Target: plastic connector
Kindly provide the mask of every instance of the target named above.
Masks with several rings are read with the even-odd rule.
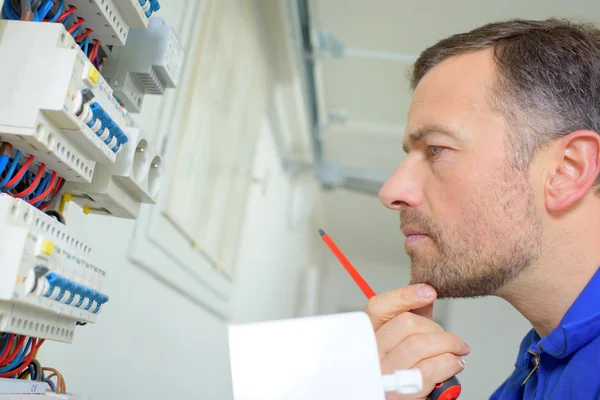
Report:
[[[419,394],[423,389],[423,381],[421,372],[417,369],[413,369],[409,370],[395,370],[392,374],[382,375],[382,385],[385,392],[393,392],[399,395],[412,394]]]
[[[125,48],[115,49],[103,67],[103,75],[111,84],[115,95],[126,107],[131,112],[140,112],[146,94],[162,95],[167,88],[175,88],[179,83],[185,52],[173,28],[165,23],[161,17],[154,17],[150,21],[147,29],[131,29]],[[148,8],[147,14],[152,12],[152,0],[147,0],[142,9]]]

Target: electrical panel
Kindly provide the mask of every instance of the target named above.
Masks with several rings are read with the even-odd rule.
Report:
[[[171,28],[156,14],[160,9],[159,0],[0,0],[0,150],[0,392],[3,398],[25,399],[34,398],[86,399],[67,392],[61,372],[43,366],[36,358],[37,350],[47,340],[72,343],[77,326],[97,323],[110,308],[106,282],[111,277],[95,262],[92,245],[69,229],[64,212],[70,202],[77,203],[85,214],[93,213],[115,218],[136,219],[142,204],[155,204],[160,190],[163,165],[157,147],[136,122],[132,114],[140,111],[143,95],[163,95],[165,89],[177,87],[184,55],[182,46]],[[118,82],[121,76],[134,81],[139,102]],[[144,50],[137,48],[143,42]]]
[[[173,30],[162,18],[156,17],[151,20],[147,29],[132,29],[127,43],[125,47],[114,49],[103,70],[105,77],[112,85],[116,97],[120,99],[127,108],[133,112],[139,112],[142,105],[145,94],[162,94],[166,88],[173,88],[177,86],[183,63],[183,49]]]

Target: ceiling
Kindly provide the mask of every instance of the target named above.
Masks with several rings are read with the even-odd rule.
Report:
[[[411,63],[422,50],[449,35],[465,31],[486,23],[509,18],[541,19],[548,17],[565,17],[591,21],[600,21],[600,5],[594,0],[561,1],[557,0],[511,0],[499,1],[463,0],[406,1],[394,0],[309,0],[311,25],[316,39],[318,32],[326,31],[345,46],[346,54],[343,58],[318,58],[316,62],[318,108],[320,116],[343,115],[343,119],[335,118],[324,122],[321,135],[324,160],[355,168],[373,168],[392,172],[403,159],[401,144],[411,94],[407,78]],[[328,230],[349,256],[362,260],[388,264],[408,263],[403,251],[397,213],[385,209],[376,197],[344,190],[338,190],[325,193],[325,213]],[[366,52],[377,53],[381,57],[364,57]]]

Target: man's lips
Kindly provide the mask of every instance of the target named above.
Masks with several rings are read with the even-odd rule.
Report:
[[[402,231],[405,237],[406,237],[405,244],[406,245],[410,245],[412,244],[428,237],[429,236],[422,231],[417,229],[411,228],[403,228]]]
[[[402,228],[402,232],[404,235],[404,236],[408,238],[410,236],[426,236],[428,235],[424,232],[420,230],[413,228]]]

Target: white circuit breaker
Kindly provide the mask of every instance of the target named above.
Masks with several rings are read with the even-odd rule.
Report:
[[[47,370],[37,358],[37,351],[44,340],[72,343],[77,325],[94,324],[110,304],[106,288],[107,273],[94,260],[91,244],[70,230],[62,213],[69,200],[79,204],[84,212],[124,218],[136,218],[142,203],[154,204],[158,198],[163,165],[157,148],[134,120],[123,102],[122,88],[115,90],[105,76],[119,59],[128,61],[119,72],[145,83],[141,92],[161,94],[165,88],[177,86],[184,52],[173,31],[155,13],[161,8],[158,0],[0,0],[0,158],[0,398],[17,400],[40,399],[87,400],[87,397],[67,393],[62,375],[57,371],[47,379],[43,371]],[[138,43],[147,33],[154,38],[142,53],[130,54],[131,43]],[[144,69],[142,65],[151,65],[151,73]]]

